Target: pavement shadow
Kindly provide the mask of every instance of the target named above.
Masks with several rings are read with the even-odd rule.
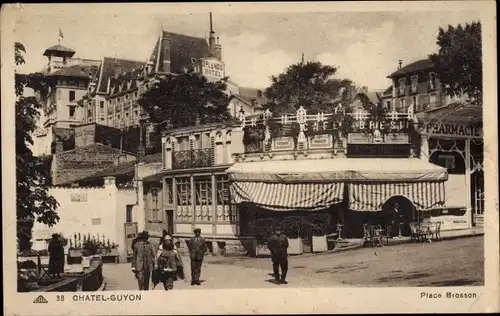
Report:
[[[268,279],[264,281],[270,283],[277,285],[280,285],[281,284],[280,282],[275,280],[276,279]]]
[[[474,285],[478,285],[476,281],[468,279],[457,279],[456,280],[452,280],[440,281],[432,282],[431,281],[430,286],[461,286]],[[483,284],[484,286],[484,281]]]

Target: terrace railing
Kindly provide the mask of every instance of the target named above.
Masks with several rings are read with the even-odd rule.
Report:
[[[214,161],[213,157],[214,151],[212,148],[205,148],[201,149],[197,149],[182,151],[173,152],[172,163],[172,169],[183,169],[200,168],[204,168],[214,166]]]

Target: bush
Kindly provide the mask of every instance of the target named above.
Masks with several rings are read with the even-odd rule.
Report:
[[[37,268],[37,264],[32,260],[26,260],[28,261],[17,262],[17,269],[35,269]]]
[[[273,233],[274,226],[274,222],[275,222],[273,218],[263,218],[265,219],[260,219],[254,220],[250,222],[250,227],[252,231],[251,233],[255,238],[259,244],[263,244],[266,243]]]
[[[301,217],[297,216],[287,216],[289,217],[285,217],[281,223],[282,232],[289,238],[299,238],[301,226]]]
[[[329,233],[332,228],[329,222],[330,218],[328,214],[312,214],[302,218],[301,223],[300,231],[302,236],[323,236]]]

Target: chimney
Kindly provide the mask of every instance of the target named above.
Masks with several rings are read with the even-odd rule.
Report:
[[[222,47],[219,43],[219,37],[217,37],[217,44],[215,45],[214,52],[214,58],[215,56],[218,60],[222,61]]]
[[[399,60],[398,63],[398,70],[402,68],[402,66],[403,60]]]
[[[215,33],[213,29],[212,12],[210,12],[209,15],[210,24],[209,43],[209,47],[210,55],[213,57],[215,57],[215,46],[216,44]]]
[[[170,49],[171,43],[171,39],[169,36],[165,36],[165,32],[164,34],[163,30],[161,35],[162,37],[160,49],[161,49],[160,61],[158,61],[162,63],[158,66],[160,67],[162,72],[165,73],[170,73],[171,71],[171,53]]]

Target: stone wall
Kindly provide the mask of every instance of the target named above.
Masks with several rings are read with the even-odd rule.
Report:
[[[98,143],[89,146],[81,147],[53,155],[52,170],[52,177],[54,185],[64,184],[69,182],[73,182],[95,174],[96,172],[112,168],[118,165],[118,161],[123,162],[133,161],[137,158],[130,154],[123,153],[117,150]]]
[[[47,245],[46,240],[50,239],[53,233],[60,233],[65,237],[69,238],[76,233],[104,236],[112,242],[115,242],[119,246],[118,251],[121,257],[125,252],[125,238],[124,227],[126,219],[126,211],[127,205],[136,205],[137,198],[135,189],[117,189],[114,178],[107,178],[103,187],[81,188],[53,187],[49,189],[49,193],[56,199],[59,204],[57,212],[60,218],[59,222],[52,227],[39,223],[35,223],[33,230],[33,247],[35,250],[46,249]]]

